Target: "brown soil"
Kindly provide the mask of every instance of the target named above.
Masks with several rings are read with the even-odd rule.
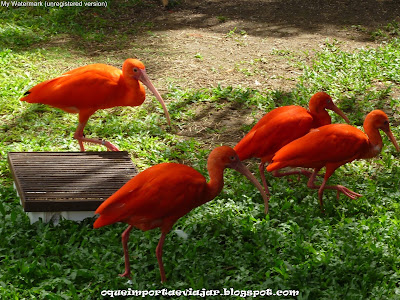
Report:
[[[342,47],[349,50],[376,45],[371,39],[370,32],[400,18],[400,3],[396,1],[374,0],[360,1],[342,0],[338,1],[316,0],[256,0],[238,1],[216,0],[181,0],[178,4],[170,9],[164,10],[161,5],[135,12],[135,21],[152,24],[150,31],[137,39],[134,43],[142,48],[135,54],[145,61],[155,78],[162,78],[167,82],[186,87],[198,88],[202,87],[238,85],[260,89],[274,89],[289,90],[295,86],[298,72],[288,61],[287,56],[295,54],[307,59],[328,40],[331,42],[335,39],[342,43]]]

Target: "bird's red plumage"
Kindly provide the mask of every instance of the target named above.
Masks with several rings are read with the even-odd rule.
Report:
[[[223,172],[225,168],[232,168],[243,174],[258,188],[266,203],[267,197],[261,186],[251,173],[240,161],[235,151],[227,146],[221,146],[213,150],[208,157],[207,166],[210,178],[209,182],[197,171],[185,165],[173,163],[164,163],[149,168],[135,176],[95,210],[100,216],[93,225],[96,228],[117,222],[124,222],[130,224],[122,235],[122,240],[125,258],[125,271],[121,276],[130,277],[130,264],[127,244],[130,230],[135,227],[145,231],[155,228],[160,227],[161,231],[161,236],[156,249],[156,256],[159,264],[161,279],[164,283],[166,279],[162,258],[162,249],[166,235],[171,229],[175,222],[194,208],[214,199],[221,191],[223,187]]]
[[[311,129],[331,123],[331,119],[326,109],[334,110],[348,121],[344,114],[334,105],[330,96],[323,92],[318,92],[311,97],[309,103],[309,111],[302,107],[293,105],[280,107],[273,110],[264,115],[249,132],[234,148],[241,160],[245,160],[254,157],[261,158],[261,162],[270,162],[274,154],[281,148],[292,141],[308,133]]]
[[[310,129],[314,120],[307,110],[299,106],[284,106],[273,110],[265,115],[234,148],[241,160],[245,160],[252,157],[259,157],[265,161],[270,161],[275,152],[288,143],[306,134]]]
[[[344,124],[334,124],[323,126],[313,130],[306,135],[288,144],[279,150],[272,159],[272,163],[267,168],[268,171],[274,171],[286,167],[296,167],[315,168],[308,182],[308,187],[319,190],[318,193],[321,211],[323,211],[323,205],[322,196],[325,189],[337,190],[338,194],[342,193],[352,199],[363,196],[341,185],[327,186],[326,183],[335,170],[341,166],[356,159],[371,158],[379,154],[383,146],[382,139],[379,130],[384,131],[399,152],[399,147],[390,129],[387,115],[382,111],[378,110],[374,110],[367,115],[364,122],[364,127],[365,133],[358,129],[352,126]],[[318,172],[324,166],[326,169],[322,184],[318,186],[314,183]]]
[[[112,66],[101,64],[94,64],[81,67],[69,71],[58,77],[38,84],[25,93],[26,96],[19,100],[31,103],[40,103],[59,108],[67,112],[79,114],[79,123],[74,135],[74,138],[78,140],[81,151],[85,150],[83,142],[99,144],[106,146],[110,151],[118,151],[117,147],[107,141],[85,137],[83,132],[89,118],[93,114],[100,109],[105,109],[117,106],[137,106],[142,104],[145,99],[145,93],[144,84],[153,93],[162,106],[167,119],[168,124],[170,124],[169,114],[165,104],[161,96],[148,77],[143,63],[135,59],[126,59],[121,70]]]
[[[115,67],[103,64],[92,64],[75,69],[65,73],[59,77],[40,83],[29,90],[29,94],[20,100],[32,103],[40,103],[50,105],[64,110],[68,112],[78,112],[82,110],[92,110],[103,109],[118,106],[134,106],[142,104],[145,98],[145,91],[143,86],[137,81],[132,81],[128,86],[123,77],[121,70]]]
[[[324,92],[318,92],[311,97],[309,103],[309,111],[299,106],[286,106],[277,108],[266,114],[234,148],[241,160],[245,160],[254,157],[260,158],[261,162],[259,166],[260,175],[266,192],[269,193],[264,171],[266,163],[270,163],[273,157],[277,151],[289,143],[303,136],[315,128],[326,125],[331,123],[331,118],[326,109],[333,110],[345,119],[349,123],[348,119],[344,114],[333,102],[330,96]],[[308,171],[303,170],[301,171],[294,171],[283,173],[274,172],[273,176],[284,176],[294,174],[299,174],[308,175]]]
[[[143,230],[148,230],[157,227],[161,227],[165,223],[172,224],[178,219],[202,203],[202,198],[206,196],[204,193],[206,186],[206,179],[199,172],[188,166],[174,163],[164,163],[149,168],[135,176],[108,199],[100,205],[96,212],[101,215],[94,223],[95,228],[100,227],[121,221],[132,225]]]
[[[367,135],[360,130],[352,126],[345,124],[329,124],[313,130],[304,136],[288,144],[279,150],[273,158],[273,162],[267,167],[268,172],[289,166],[292,167],[299,167],[314,168],[319,166],[323,166],[328,162],[344,164],[360,157],[368,150],[369,142]]]

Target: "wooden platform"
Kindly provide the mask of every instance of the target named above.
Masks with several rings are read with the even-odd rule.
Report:
[[[131,161],[127,152],[8,152],[8,159],[13,178],[25,212],[42,212],[95,211],[100,204],[137,174],[137,169]]]

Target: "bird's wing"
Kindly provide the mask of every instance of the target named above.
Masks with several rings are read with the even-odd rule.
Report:
[[[275,152],[288,143],[304,135],[310,130],[313,119],[306,109],[298,106],[287,106],[285,107],[277,108],[264,116],[238,144],[234,148],[241,160],[242,160],[252,157],[265,157],[272,156]]]
[[[147,222],[174,217],[179,218],[195,207],[198,201],[203,195],[206,184],[205,178],[197,171],[187,166],[178,164],[168,163],[164,163],[152,167],[142,172],[134,177],[119,190],[103,203],[99,207],[95,212],[101,214],[94,226],[99,227],[120,221],[124,221],[129,220],[133,222]]]
[[[31,88],[21,100],[33,103],[41,103],[64,109],[71,112],[79,112],[79,110],[90,109],[99,105],[99,99],[107,99],[113,96],[115,89],[118,85],[119,78],[122,73],[119,69],[106,65],[97,64],[82,67],[72,70],[56,78],[42,82]]]
[[[266,169],[270,171],[288,166],[295,167],[310,167],[323,166],[326,162],[337,163],[341,162],[345,163],[358,158],[365,150],[368,146],[368,137],[360,130],[352,126],[345,124],[330,124],[311,131],[306,135],[290,143],[277,152],[273,158],[273,163]]]

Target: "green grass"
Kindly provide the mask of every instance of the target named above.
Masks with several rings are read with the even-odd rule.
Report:
[[[120,235],[126,226],[119,223],[96,230],[92,228],[94,218],[78,223],[63,220],[58,226],[38,222],[31,225],[22,210],[15,192],[7,162],[7,153],[11,151],[79,151],[78,143],[72,138],[77,122],[76,116],[43,105],[20,103],[19,98],[33,84],[60,74],[68,67],[89,62],[88,58],[79,52],[72,54],[67,49],[32,47],[34,43],[73,29],[72,34],[90,40],[89,36],[80,35],[86,27],[79,22],[85,11],[73,12],[73,17],[52,26],[46,26],[34,18],[35,10],[23,9],[18,12],[1,12],[8,22],[3,24],[2,30],[12,30],[0,39],[0,159],[0,299],[98,299],[102,290],[152,290],[165,288],[169,290],[233,288],[237,290],[300,290],[299,299],[394,299],[400,297],[400,207],[399,200],[400,171],[399,156],[385,137],[383,152],[375,159],[350,163],[336,171],[329,182],[344,185],[363,194],[362,198],[352,201],[342,195],[338,201],[334,192],[326,191],[324,195],[325,215],[320,214],[316,191],[307,189],[305,178],[291,180],[268,178],[272,193],[269,216],[264,216],[261,196],[248,181],[234,171],[226,170],[224,190],[215,200],[196,209],[178,221],[174,228],[183,230],[189,235],[186,240],[171,232],[167,237],[164,247],[164,260],[168,282],[161,286],[155,250],[160,233],[157,229],[146,233],[133,229],[129,243],[133,276],[131,284],[117,276],[124,268]],[[384,108],[390,116],[395,137],[399,137],[398,120],[394,117],[399,108],[400,41],[395,37],[374,48],[345,52],[337,41],[328,42],[324,48],[315,52],[315,57],[311,64],[298,66],[302,71],[297,87],[289,92],[278,91],[259,91],[243,87],[216,87],[212,89],[189,90],[172,86],[165,96],[175,128],[183,128],[196,118],[195,106],[219,107],[232,102],[256,113],[291,104],[306,106],[310,95],[320,89],[327,90],[357,126],[361,126],[364,115],[372,109]],[[165,161],[183,162],[206,174],[206,158],[212,145],[207,141],[185,138],[168,129],[162,110],[155,101],[148,100],[139,108],[117,108],[98,112],[91,118],[85,131],[88,136],[105,138],[129,153],[140,170]],[[64,12],[50,10],[49,21]],[[249,161],[252,171],[258,176],[256,161]],[[99,146],[89,145],[89,151],[105,150]],[[107,19],[108,11],[100,16]],[[290,60],[297,54],[290,52]],[[223,296],[212,299],[229,299]]]
[[[351,53],[341,50],[340,45],[337,41],[327,42],[325,48],[321,51],[317,52],[315,60],[311,66],[304,66],[304,75],[300,80],[300,87],[306,94],[317,90],[324,90],[340,102],[344,110],[356,114],[353,118],[357,124],[362,124],[363,117],[370,111],[375,108],[390,109],[396,109],[399,105],[399,99],[389,99],[393,88],[398,88],[400,81],[400,49],[400,38],[395,38],[388,42],[384,43],[381,47],[375,48],[360,49]]]
[[[131,16],[137,8],[144,9],[147,7],[156,5],[156,2],[146,2],[139,0],[132,0],[128,1],[100,1],[107,2],[107,7],[89,7],[84,5],[81,7],[23,7],[13,8],[0,7],[0,45],[13,48],[28,47],[35,43],[48,41],[50,38],[55,37],[62,39],[66,36],[75,36],[69,42],[76,47],[77,46],[83,49],[95,45],[99,45],[110,50],[116,50],[119,46],[113,41],[127,39],[127,37],[135,33],[143,27],[147,27],[150,25],[134,21],[136,19]],[[84,0],[83,3],[88,2],[96,2]]]

